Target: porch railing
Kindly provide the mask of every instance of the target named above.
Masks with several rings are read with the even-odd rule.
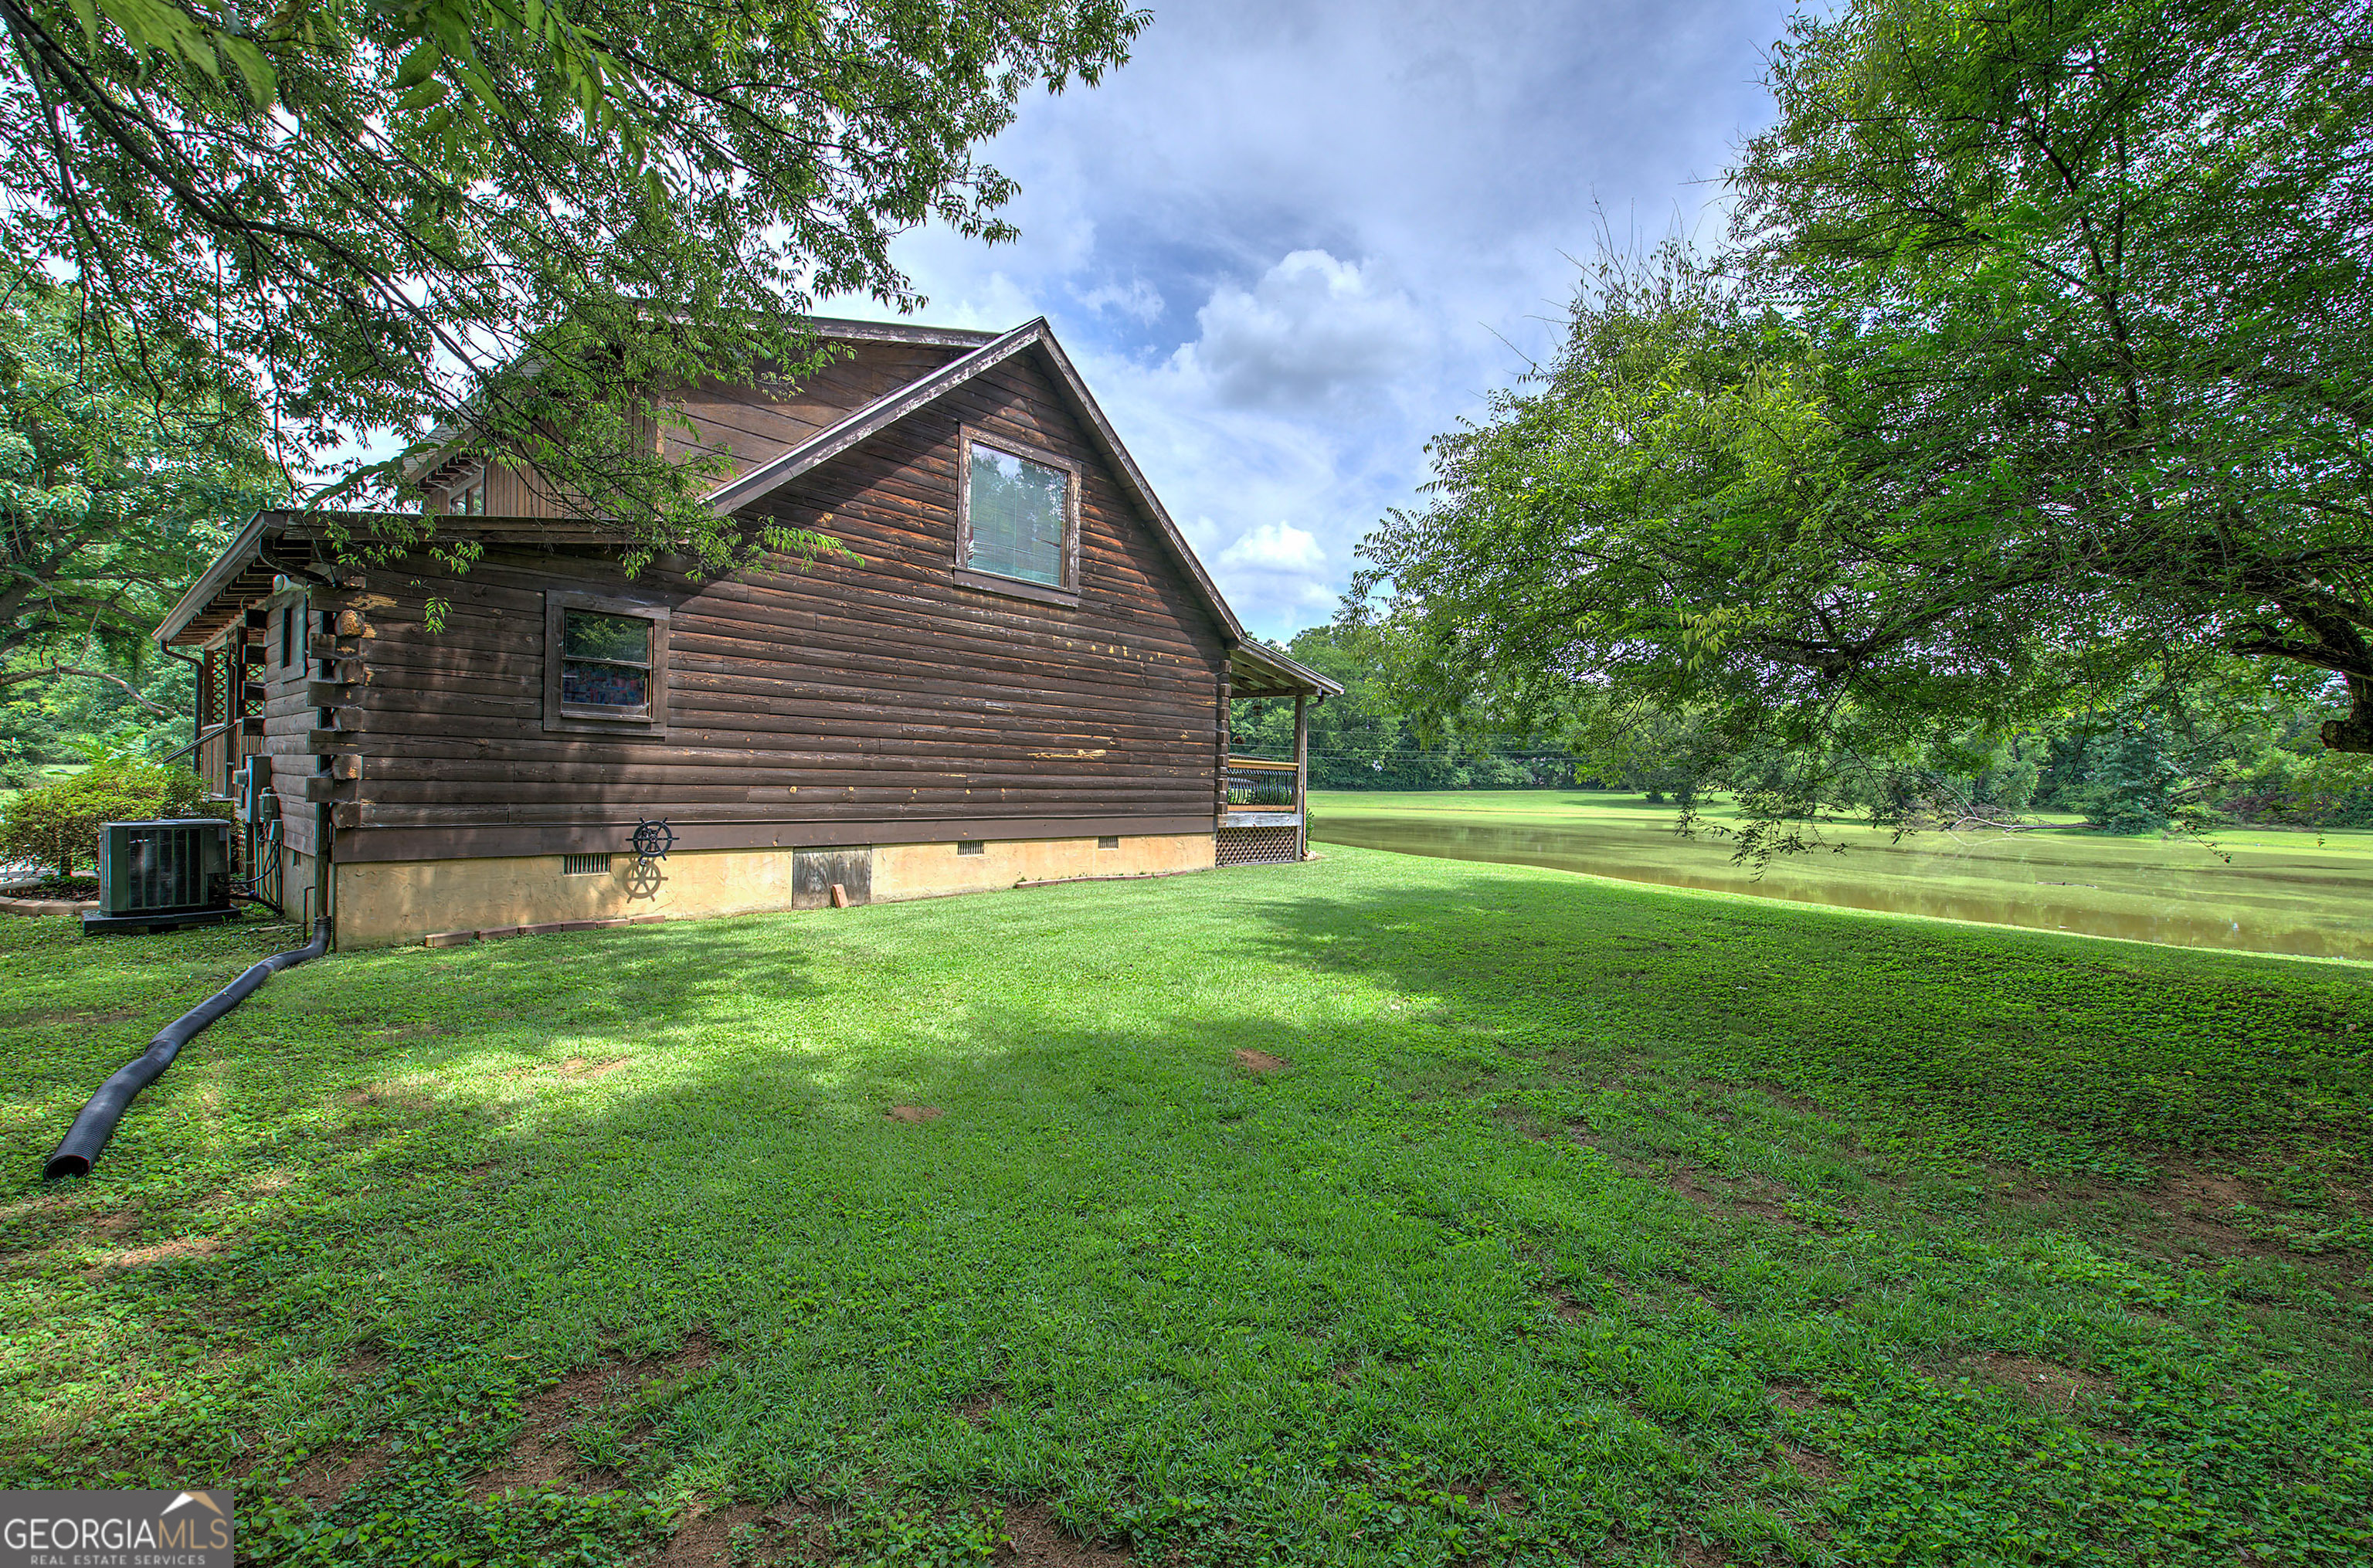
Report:
[[[1233,756],[1228,759],[1227,804],[1229,811],[1290,812],[1301,809],[1301,771],[1293,763]]]

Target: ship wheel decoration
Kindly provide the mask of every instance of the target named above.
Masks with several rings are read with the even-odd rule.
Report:
[[[675,834],[664,819],[640,821],[631,836],[631,844],[637,860],[645,862],[666,858],[675,840]]]

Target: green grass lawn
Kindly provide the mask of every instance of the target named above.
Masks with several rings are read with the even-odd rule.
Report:
[[[1689,839],[1674,835],[1677,808],[1631,794],[1574,790],[1417,792],[1315,791],[1312,798],[1313,834],[1318,840],[1455,858],[1542,865],[1632,880],[1838,906],[2203,946],[2373,961],[2373,831],[2238,827],[2205,836],[2111,836],[2089,830],[2075,818],[2039,817],[2022,830],[1925,831],[1900,836],[1842,821],[1820,825],[1821,849],[1775,858],[1763,867],[1734,862],[1736,813],[1721,800],[1705,806],[1702,831]]]
[[[0,1486],[237,1482],[243,1550],[267,1562],[985,1562],[1000,1532],[1035,1552],[1082,1536],[1144,1563],[2361,1562],[2373,1549],[2373,1363],[2367,1350],[2373,971],[2355,965],[2165,949],[1617,885],[1537,870],[1331,848],[1318,864],[330,958],[287,973],[196,1044],[134,1108],[88,1182],[45,1186],[38,1167],[88,1090],[164,1022],[294,930],[80,940],[63,921],[1,921]]]

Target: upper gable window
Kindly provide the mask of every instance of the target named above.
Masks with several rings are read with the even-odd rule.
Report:
[[[485,513],[487,489],[485,469],[482,466],[464,474],[448,494],[445,509],[450,515],[478,515]]]
[[[988,437],[967,428],[963,433],[960,468],[958,569],[967,580],[976,573],[997,581],[966,580],[966,585],[1040,598],[1017,585],[1035,585],[1068,601],[1077,593],[1079,465],[1058,454]]]

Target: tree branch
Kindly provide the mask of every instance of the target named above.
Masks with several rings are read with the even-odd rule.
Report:
[[[53,661],[47,665],[0,673],[0,690],[46,676],[67,675],[99,680],[117,686],[153,717],[166,717],[169,710],[148,698],[121,676],[103,671]]]

